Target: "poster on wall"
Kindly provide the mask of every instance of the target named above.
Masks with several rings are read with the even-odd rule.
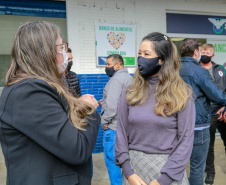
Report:
[[[123,58],[125,67],[126,66],[135,66],[136,64],[136,25],[128,24],[117,24],[101,23],[97,23],[95,24],[96,28],[96,54],[97,66],[105,66],[106,64],[106,57],[112,54],[120,54]]]
[[[221,65],[225,65],[223,66],[226,67],[226,40],[220,40],[222,41],[216,40],[207,39],[207,43],[213,44],[215,47],[215,55],[213,59],[214,62]]]

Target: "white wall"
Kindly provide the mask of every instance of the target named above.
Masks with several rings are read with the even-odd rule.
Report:
[[[5,15],[0,15],[0,40],[0,55],[10,55],[13,39],[17,29],[23,24],[27,22],[38,21],[47,21],[55,23],[56,25],[60,27],[61,31],[62,38],[66,41],[67,36],[67,32],[66,19],[64,18],[59,18],[39,17],[25,16]]]
[[[94,74],[105,73],[103,67],[96,67],[95,46],[95,22],[121,23],[126,24],[136,24],[137,28],[137,50],[142,38],[149,33],[156,31],[166,33],[166,12],[169,11],[211,14],[220,14],[225,16],[225,11],[226,1],[220,0],[147,0],[66,0],[67,16],[68,40],[73,51],[74,63],[71,69],[79,74]],[[129,72],[134,72],[134,68],[129,68]],[[197,38],[197,35],[193,36]]]

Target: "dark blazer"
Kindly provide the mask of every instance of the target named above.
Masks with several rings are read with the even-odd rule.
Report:
[[[5,87],[0,98],[0,139],[7,170],[7,185],[91,185],[91,155],[95,146],[100,120],[98,113],[96,112],[87,120],[88,124],[85,131],[78,130],[72,125],[68,118],[67,112],[68,106],[66,100],[59,95],[56,90],[44,81],[35,79],[27,79],[13,85]]]

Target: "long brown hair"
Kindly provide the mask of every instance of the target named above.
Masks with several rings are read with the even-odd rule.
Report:
[[[15,35],[11,51],[11,63],[6,75],[6,85],[11,85],[25,79],[34,78],[46,81],[47,83],[55,88],[59,94],[63,96],[67,101],[69,105],[69,118],[72,124],[77,128],[83,130],[86,123],[86,117],[94,112],[94,107],[87,103],[72,96],[69,92],[64,86],[62,81],[61,76],[58,71],[57,64],[57,60],[56,41],[60,34],[60,31],[58,27],[52,23],[43,21],[38,22],[29,22],[24,24],[19,27]]]
[[[179,69],[180,67],[178,59],[176,46],[172,42],[169,37],[157,32],[155,32],[150,34],[143,38],[142,42],[145,41],[150,41],[151,45],[156,52],[159,58],[162,59],[162,64],[161,68],[159,72],[159,79],[158,83],[156,87],[156,92],[155,96],[157,100],[157,104],[154,107],[156,114],[164,116],[169,116],[179,111],[185,107],[187,101],[191,94],[191,90],[188,86],[182,79],[179,74]],[[149,95],[149,80],[141,75],[138,69],[137,69],[134,75],[133,85],[127,91],[126,100],[128,104],[133,105],[140,105],[144,103],[147,99]]]

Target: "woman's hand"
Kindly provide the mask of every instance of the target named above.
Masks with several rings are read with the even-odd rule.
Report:
[[[158,181],[157,180],[156,178],[155,180],[151,181],[149,185],[160,185]]]
[[[95,100],[94,95],[88,94],[84,94],[86,95],[81,96],[79,99],[84,101],[90,104],[96,109],[98,107],[98,103],[96,99]]]
[[[128,177],[128,182],[129,180],[130,185],[148,185],[136,174],[134,174]]]

